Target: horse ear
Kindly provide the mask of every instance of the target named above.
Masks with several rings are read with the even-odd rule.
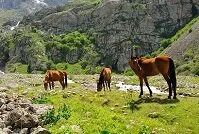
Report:
[[[131,59],[133,60],[137,58],[137,56],[135,57],[131,55]]]

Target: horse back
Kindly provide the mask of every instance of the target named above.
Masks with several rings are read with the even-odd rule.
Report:
[[[57,81],[61,80],[64,76],[64,73],[62,71],[52,70],[48,70],[46,74],[47,76],[48,74],[49,80],[50,81]]]
[[[104,80],[109,81],[111,78],[111,69],[109,68],[104,68],[103,71]]]
[[[142,69],[142,73],[140,73],[144,76],[153,76],[159,74],[159,71],[157,67],[155,62],[155,58],[151,58],[147,59],[147,58],[142,59],[144,58],[138,60],[138,62],[139,66],[140,65]]]
[[[161,74],[167,74],[169,70],[169,57],[167,56],[158,56],[155,58],[155,62],[158,69]]]

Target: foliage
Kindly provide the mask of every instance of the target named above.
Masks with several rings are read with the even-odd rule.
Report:
[[[28,66],[29,65],[20,63],[16,63],[14,64],[8,64],[6,70],[6,72],[8,72],[17,73],[15,72],[24,74],[28,73]]]
[[[40,119],[44,121],[44,124],[56,124],[58,120],[60,120],[62,118],[66,119],[67,121],[71,115],[70,110],[68,106],[69,105],[64,104],[64,105],[58,108],[57,113],[56,115],[55,109],[51,110],[50,110],[44,114],[42,115],[41,115]]]
[[[199,16],[195,18],[194,18],[187,24],[185,26],[175,33],[175,35],[174,35],[169,38],[163,39],[160,43],[160,48],[157,48],[159,49],[151,54],[152,56],[156,56],[161,53],[164,49],[168,47],[174,42],[178,40],[178,38],[179,38],[186,32],[192,33],[190,32],[192,32],[191,28],[195,23],[199,21]]]
[[[150,134],[151,132],[149,127],[145,125],[142,125],[139,131],[139,134]]]
[[[133,70],[129,67],[124,71],[124,73],[123,74],[127,76],[133,76],[135,74]]]
[[[33,99],[33,103],[38,104],[44,104],[51,103],[51,101],[46,97],[40,97],[36,99]]]
[[[178,74],[185,75],[191,75],[191,74],[199,76],[199,59],[198,61],[199,57],[199,51],[198,44],[194,44],[196,45],[191,45],[191,47],[185,51],[184,55],[182,56],[184,57],[183,60],[177,61],[176,62],[176,69]]]

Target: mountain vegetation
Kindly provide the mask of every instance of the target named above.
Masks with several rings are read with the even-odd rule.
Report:
[[[135,48],[138,55],[155,56],[170,46],[176,42],[189,30],[190,35],[194,33],[193,25],[198,23],[197,10],[197,2],[188,3],[178,2],[175,4],[171,2],[167,3],[162,2],[156,3],[147,3],[125,1],[103,1],[93,0],[91,1],[72,1],[65,5],[45,8],[39,11],[24,17],[18,28],[14,31],[7,35],[3,34],[1,36],[1,51],[0,66],[9,72],[18,72],[18,71],[26,73],[42,73],[49,69],[64,69],[77,68],[74,70],[81,70],[80,73],[88,74],[97,72],[99,67],[102,65],[110,66],[115,72],[128,72],[128,65],[127,61],[130,55],[135,55]],[[188,60],[196,62],[191,62],[187,65],[185,58],[192,49],[190,47],[188,52],[183,51],[184,58],[183,58],[178,62],[176,62],[177,72],[183,74],[187,68],[192,68],[187,71],[195,75],[198,75],[197,71],[198,64],[196,55],[192,56],[192,60]],[[175,6],[182,3],[184,7],[189,7],[188,10],[181,9],[181,16],[171,16],[178,10]],[[130,13],[132,13],[131,9],[141,14],[139,15]],[[171,15],[165,16],[161,15],[163,11]],[[197,49],[197,42],[196,44],[191,45]],[[168,53],[168,55],[175,59],[174,56]],[[72,69],[70,73],[77,73]],[[175,10],[170,10],[171,6]],[[157,13],[153,11],[157,9]],[[126,15],[122,13],[126,11]],[[169,7],[169,10],[164,9]],[[179,67],[183,64],[183,67]],[[108,15],[112,17],[107,17]]]

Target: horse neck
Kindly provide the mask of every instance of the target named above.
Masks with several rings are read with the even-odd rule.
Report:
[[[45,76],[45,81],[49,81],[51,76],[49,72],[50,71],[48,71]]]
[[[103,76],[104,68],[100,74],[99,81],[101,84],[104,80],[104,74]]]

